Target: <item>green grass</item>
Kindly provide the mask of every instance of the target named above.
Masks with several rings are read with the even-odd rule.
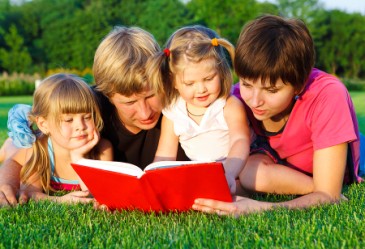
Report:
[[[335,205],[325,206],[303,210],[279,210],[245,216],[239,218],[223,217],[192,212],[180,214],[145,214],[137,211],[108,213],[94,210],[91,205],[64,205],[47,202],[36,203],[32,202],[12,209],[0,209],[0,248],[137,248],[302,248],[364,248],[365,225],[364,221],[365,211],[364,184],[351,186],[344,192],[350,201]],[[271,196],[262,198],[274,200],[279,199]]]
[[[303,210],[289,210],[283,209],[236,218],[204,214],[192,211],[180,214],[173,213],[165,214],[146,214],[136,211],[125,211],[110,213],[94,210],[92,205],[69,205],[46,202],[36,203],[32,201],[27,204],[13,208],[0,208],[0,248],[173,248],[365,248],[365,183],[344,187],[343,193],[350,200],[336,205],[329,205]],[[16,98],[0,98],[0,135],[3,141],[6,137],[6,118],[3,113],[15,103],[31,103],[31,97]],[[365,132],[365,110],[364,105],[365,93],[353,92],[353,96],[362,131]],[[256,199],[271,201],[280,201],[292,198],[287,196],[265,195],[256,195]]]

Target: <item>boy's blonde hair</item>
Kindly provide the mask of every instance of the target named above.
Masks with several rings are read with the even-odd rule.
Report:
[[[29,121],[35,124],[38,117],[42,117],[59,126],[61,122],[61,115],[69,113],[91,113],[96,128],[99,132],[103,127],[103,123],[94,93],[85,81],[75,75],[67,74],[55,74],[45,79],[35,91],[33,97],[33,105],[31,113],[29,115]],[[21,181],[26,183],[29,178],[34,174],[38,174],[41,179],[42,187],[45,192],[49,192],[49,190],[53,190],[50,185],[51,175],[51,171],[50,158],[48,153],[47,144],[43,141],[51,134],[43,134],[38,128],[33,128],[37,138],[33,146],[33,153],[30,159],[21,170]]]
[[[190,62],[197,63],[203,60],[212,59],[216,62],[212,66],[216,68],[220,77],[221,83],[221,92],[219,97],[228,97],[233,81],[232,73],[229,62],[224,48],[228,53],[232,61],[234,60],[234,46],[228,41],[219,37],[214,31],[206,27],[199,25],[195,25],[193,26],[187,26],[180,29],[173,33],[166,45],[166,50],[157,54],[149,60],[147,68],[148,68],[147,74],[150,82],[157,82],[159,86],[159,91],[164,93],[164,103],[165,107],[175,102],[179,94],[175,87],[175,75],[182,70],[184,70],[184,64],[187,59]]]
[[[151,34],[144,30],[137,27],[122,27],[118,26],[113,29],[102,41],[96,51],[94,59],[93,70],[96,85],[96,89],[109,98],[118,93],[127,96],[137,93],[141,93],[147,89],[156,90],[156,86],[152,82],[148,82],[146,75],[145,68],[148,57],[149,57],[160,51],[159,45]]]

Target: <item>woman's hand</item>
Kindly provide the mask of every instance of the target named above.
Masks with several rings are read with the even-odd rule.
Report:
[[[209,213],[221,215],[228,215],[237,217],[241,215],[267,210],[272,208],[272,203],[262,202],[258,201],[245,197],[235,196],[233,202],[226,202],[209,199],[196,199],[192,207],[195,210],[204,212]]]
[[[100,204],[99,202],[95,201],[94,204],[94,209],[99,210],[105,211],[107,212],[111,212],[111,210],[104,204]]]

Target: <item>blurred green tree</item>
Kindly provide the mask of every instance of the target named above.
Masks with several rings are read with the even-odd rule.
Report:
[[[28,51],[26,47],[24,47],[24,41],[22,37],[18,33],[17,29],[15,25],[11,25],[8,32],[5,33],[4,38],[7,48],[0,48],[0,58],[2,67],[10,73],[17,72],[25,72],[30,65],[32,61]]]

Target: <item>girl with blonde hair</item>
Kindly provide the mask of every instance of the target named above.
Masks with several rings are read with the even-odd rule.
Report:
[[[192,160],[203,161],[222,161],[225,169],[227,181],[233,195],[236,190],[236,180],[245,163],[249,153],[250,139],[250,130],[243,105],[238,99],[230,95],[231,86],[233,80],[229,61],[226,56],[227,51],[233,62],[234,56],[234,46],[226,40],[221,38],[212,30],[198,25],[184,27],[176,31],[169,40],[165,49],[152,58],[148,65],[148,74],[151,82],[158,82],[160,87],[159,91],[165,95],[163,100],[164,106],[160,140],[155,157],[155,161],[166,160],[176,160],[179,141],[187,156]]]
[[[36,200],[47,199],[59,202],[90,202],[92,198],[87,198],[89,191],[76,191],[74,190],[87,190],[70,164],[83,157],[105,160],[112,160],[112,149],[109,141],[99,138],[99,132],[103,126],[103,124],[94,94],[90,87],[80,78],[74,75],[66,74],[55,74],[45,79],[36,90],[33,97],[33,106],[21,105],[14,106],[9,112],[9,118],[8,125],[10,138],[15,146],[19,148],[13,156],[4,162],[3,168],[13,167],[17,168],[21,167],[20,180],[21,188],[25,190],[28,196]],[[48,196],[54,191],[75,191],[62,196]],[[0,174],[6,174],[2,170]]]

